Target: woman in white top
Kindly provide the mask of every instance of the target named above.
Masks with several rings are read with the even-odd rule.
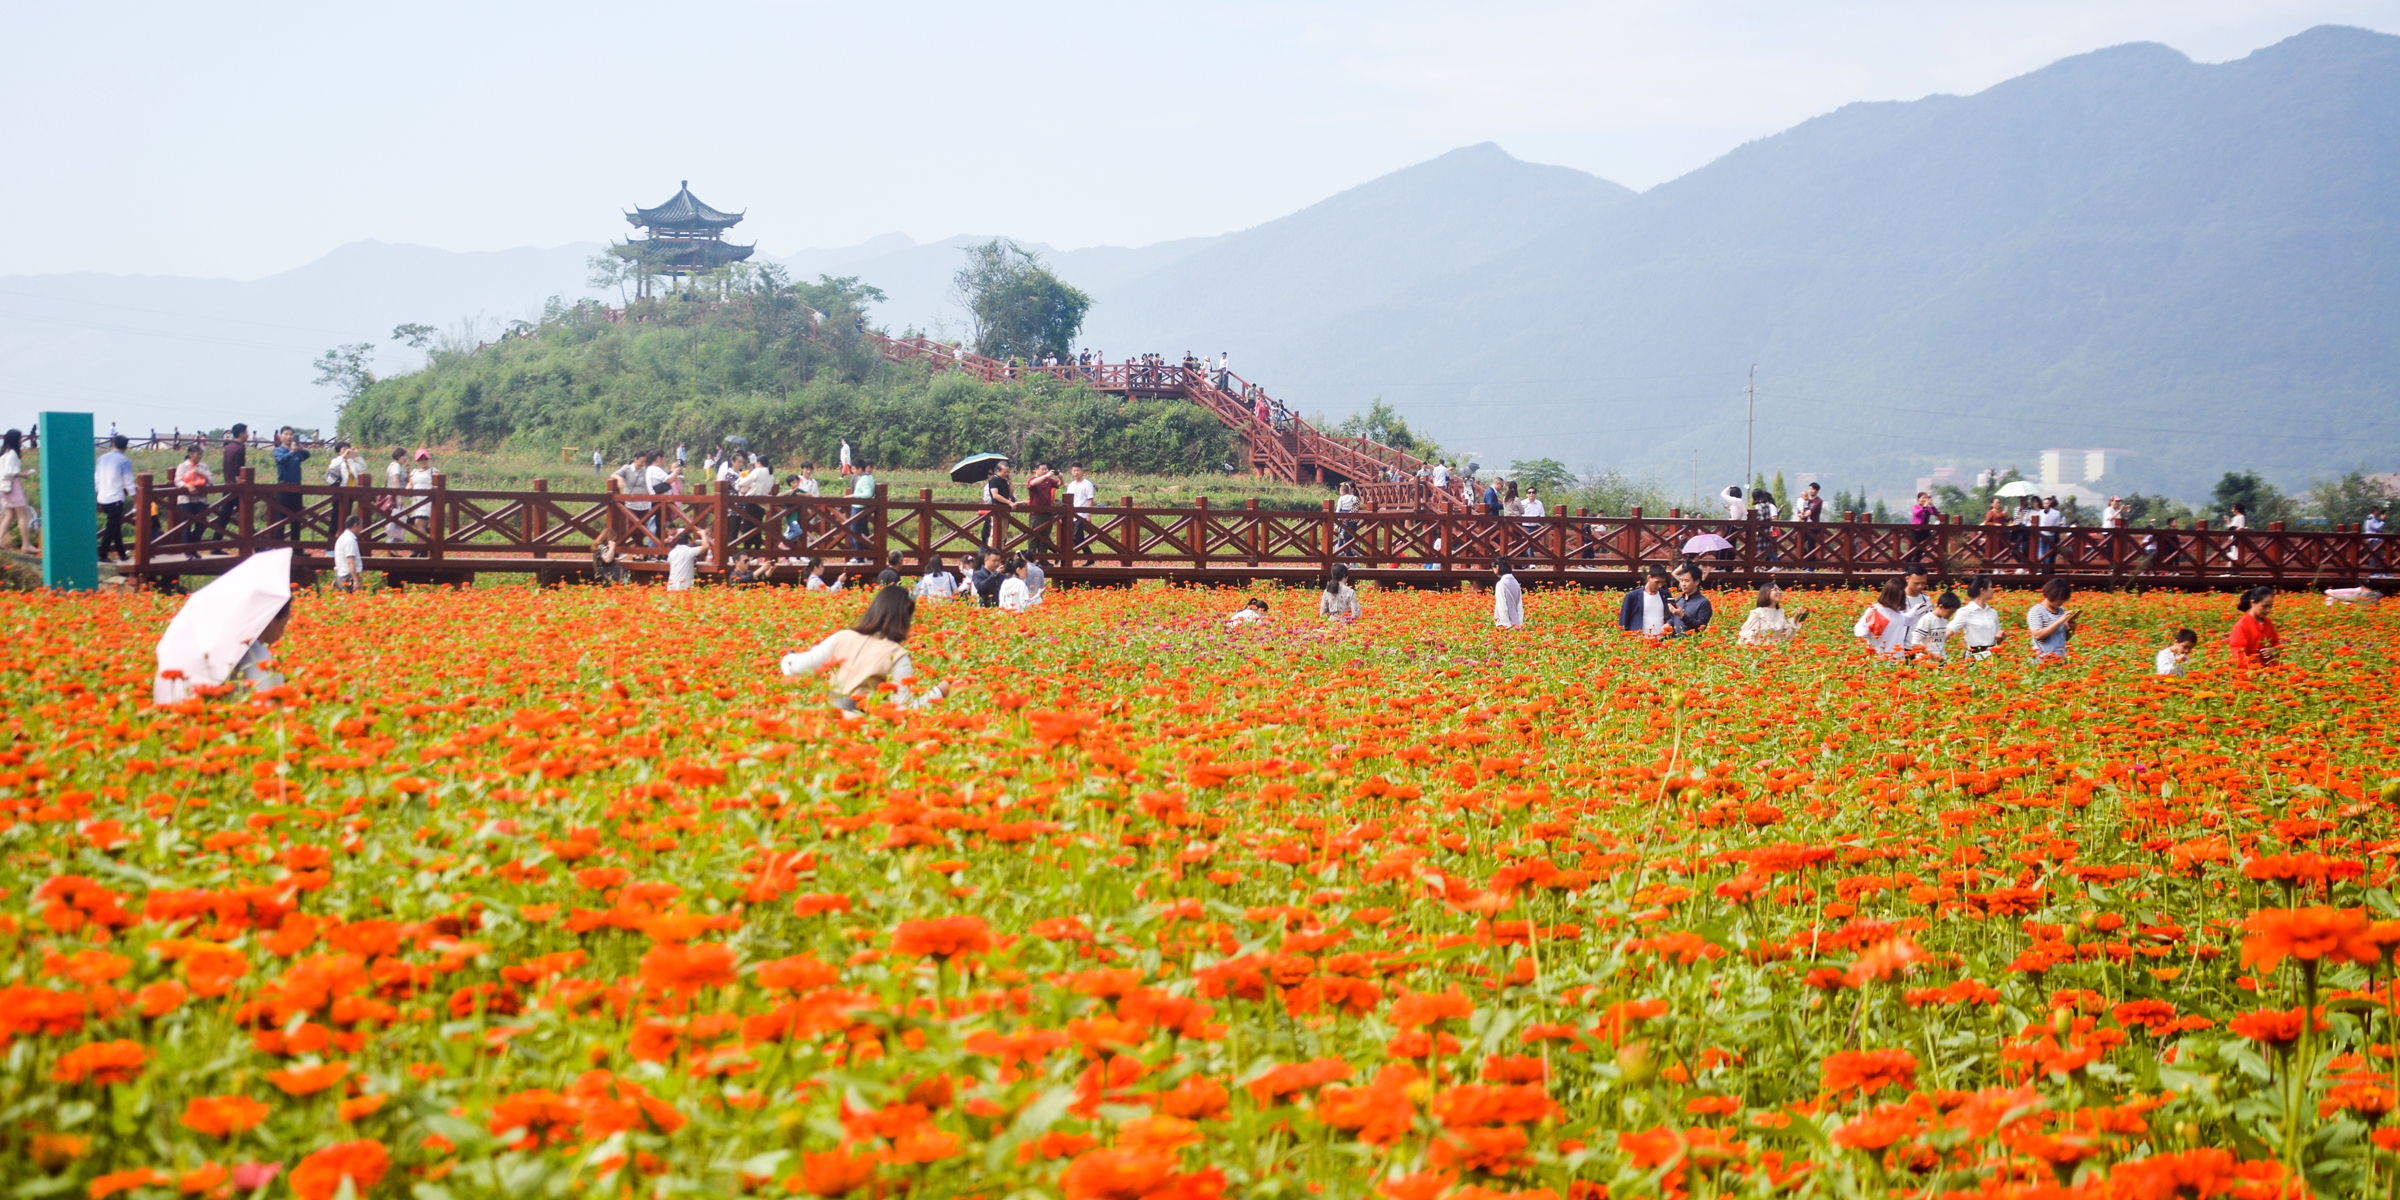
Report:
[[[895,585],[882,587],[856,625],[829,636],[808,650],[788,653],[779,662],[783,675],[794,678],[831,670],[831,703],[849,719],[862,715],[858,700],[887,681],[895,685],[897,704],[920,708],[942,697],[939,686],[921,697],[913,696],[906,682],[916,676],[904,645],[913,622],[914,602],[905,590]]]
[[[426,492],[432,491],[435,474],[429,451],[419,448],[414,457],[414,467],[409,473],[407,485],[408,490]],[[429,501],[420,499],[410,503],[404,515],[407,523],[421,539],[430,541],[430,524],[431,506]]]
[[[1950,637],[1960,642],[1970,659],[1980,659],[1989,655],[2004,636],[2000,614],[1992,602],[1996,594],[1996,587],[1989,575],[1979,575],[1972,578],[1967,585],[1967,600],[1949,620]]]
[[[2238,503],[2230,506],[2225,526],[2232,535],[2229,539],[2229,557],[2232,562],[2238,564],[2241,558],[2241,532],[2247,528],[2247,515],[2244,506]]]
[[[1523,628],[1524,616],[1521,586],[1513,573],[1513,566],[1508,559],[1502,558],[1495,563],[1497,577],[1493,591],[1493,607],[1495,627],[1506,629]]]
[[[1342,564],[1335,564],[1328,573],[1320,597],[1320,616],[1353,622],[1361,616],[1362,610],[1356,591],[1347,583],[1348,567]]]
[[[1011,561],[1008,575],[1002,582],[998,592],[997,606],[1005,611],[1020,613],[1028,611],[1035,603],[1032,593],[1027,581],[1027,560],[1020,556]]]
[[[23,467],[21,453],[23,436],[20,430],[10,429],[0,434],[0,539],[13,527],[20,547],[27,554],[40,549],[32,523],[32,505],[22,482]]]
[[[938,554],[931,558],[926,571],[920,578],[913,591],[913,598],[921,603],[932,602],[946,602],[956,597],[958,590],[958,579],[946,568],[944,559]]]
[[[383,536],[387,544],[406,541],[404,520],[399,502],[395,497],[387,495],[377,498],[377,506],[385,515]],[[384,487],[396,492],[407,487],[409,474],[406,463],[407,453],[403,448],[395,447],[384,471]]]
[[[1721,500],[1727,511],[1727,519],[1738,522],[1747,519],[1749,502],[1745,489],[1739,485],[1728,485],[1721,495]]]
[[[1853,632],[1878,656],[1896,658],[1903,653],[1908,627],[1905,581],[1895,578],[1886,582],[1876,602],[1864,609]]]
[[[1780,603],[1780,587],[1771,581],[1759,587],[1756,605],[1737,634],[1737,642],[1742,645],[1769,646],[1782,644],[1796,636],[1807,617],[1805,610],[1796,616],[1788,615]]]

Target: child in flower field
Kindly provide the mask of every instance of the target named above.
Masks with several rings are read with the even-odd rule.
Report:
[[[2198,639],[2196,632],[2188,627],[2177,631],[2171,644],[2159,651],[2155,659],[2154,670],[2156,675],[2164,677],[2182,676],[2186,672],[2189,656],[2196,647]]]
[[[889,586],[880,590],[858,622],[850,628],[830,635],[808,650],[786,653],[779,664],[786,677],[806,676],[832,670],[830,703],[850,719],[862,715],[857,697],[870,694],[885,680],[895,685],[898,704],[918,709],[941,699],[944,691],[939,685],[921,697],[913,696],[906,683],[916,675],[904,645],[910,633],[916,603],[904,588]]]
[[[1909,657],[1944,660],[1946,644],[1951,632],[1951,622],[1960,608],[1959,598],[1952,592],[1945,591],[1932,601],[1930,608],[1918,615],[1909,625],[1905,652]]]
[[[1235,627],[1264,620],[1269,612],[1268,602],[1259,598],[1250,598],[1243,607],[1227,617],[1227,626]]]
[[[1497,577],[1493,591],[1493,618],[1495,627],[1503,629],[1521,629],[1525,622],[1521,586],[1514,574],[1511,561],[1504,558],[1495,563]]]

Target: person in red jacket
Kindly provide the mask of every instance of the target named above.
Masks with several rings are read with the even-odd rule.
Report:
[[[2276,662],[2280,638],[2270,618],[2276,593],[2270,587],[2260,586],[2245,592],[2236,606],[2241,615],[2227,638],[2236,665],[2246,668],[2263,667]]]

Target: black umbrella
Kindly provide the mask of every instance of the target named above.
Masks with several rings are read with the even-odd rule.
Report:
[[[986,479],[996,467],[1010,461],[1008,456],[995,453],[987,453],[968,456],[960,460],[950,468],[949,476],[954,483],[975,483]]]

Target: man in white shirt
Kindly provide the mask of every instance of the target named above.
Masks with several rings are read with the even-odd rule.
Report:
[[[2054,557],[2060,535],[2055,531],[2065,525],[2065,519],[2056,499],[2047,497],[2036,521],[2041,528],[2041,559],[2046,565]]]
[[[667,555],[669,570],[667,591],[691,590],[696,580],[697,564],[707,550],[708,538],[705,533],[699,534],[696,540],[693,531],[687,529],[678,533]]]
[[[1904,612],[1905,619],[1912,627],[1918,618],[1935,607],[1933,598],[1928,594],[1929,578],[1924,569],[1911,567],[1904,576],[1904,594],[1907,603]]]
[[[1447,490],[1450,479],[1450,472],[1447,462],[1438,462],[1433,464],[1431,476],[1434,487],[1438,490]]]
[[[113,426],[108,449],[95,464],[95,487],[98,509],[108,520],[97,549],[101,558],[113,560],[128,557],[123,534],[123,526],[135,487],[134,473],[129,457],[125,452],[129,442],[126,437],[113,433]]]
[[[2108,529],[2123,528],[2125,521],[2125,514],[2120,496],[2111,495],[2103,511],[2102,518],[2102,527]]]
[[[734,477],[737,493],[746,496],[765,496],[771,494],[773,483],[773,471],[756,456],[752,456],[750,468]]]
[[[841,441],[839,448],[839,468],[844,476],[850,475],[852,471],[852,449],[846,438]]]
[[[363,523],[361,515],[354,513],[348,517],[344,530],[336,540],[333,549],[333,562],[336,589],[345,592],[357,592],[363,571],[363,559],[358,533]]]
[[[1093,507],[1097,483],[1087,476],[1082,464],[1070,464],[1070,482],[1063,488],[1076,512],[1071,519],[1072,524],[1061,552],[1071,564],[1073,555],[1081,551],[1088,537],[1089,526],[1082,512]]]

